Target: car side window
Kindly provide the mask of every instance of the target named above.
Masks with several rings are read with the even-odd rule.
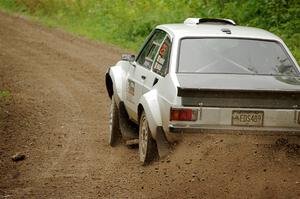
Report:
[[[168,72],[169,67],[169,63],[171,48],[171,41],[168,36],[167,36],[165,40],[164,41],[161,46],[157,57],[153,68],[153,71],[158,74],[164,77]]]
[[[155,30],[154,34],[152,36],[144,47],[137,59],[137,63],[146,68],[151,69],[152,66],[154,62],[155,57],[160,47],[160,46],[164,39],[166,35],[166,34],[164,31],[160,30]]]

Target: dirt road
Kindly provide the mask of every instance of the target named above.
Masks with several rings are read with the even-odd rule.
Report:
[[[167,159],[158,161],[146,167],[141,166],[138,160],[138,149],[130,149],[123,145],[112,148],[108,146],[108,109],[110,101],[105,92],[104,74],[108,66],[115,63],[122,53],[120,49],[67,34],[59,30],[45,28],[22,17],[12,17],[0,12],[0,90],[9,89],[13,95],[10,100],[0,101],[0,198],[159,198],[300,198],[300,137],[260,136],[232,134],[228,135],[206,134],[186,136]],[[25,153],[26,157],[25,161],[13,162],[10,157],[17,152]]]

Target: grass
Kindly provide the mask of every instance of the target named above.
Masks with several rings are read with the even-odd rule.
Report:
[[[0,91],[0,98],[5,98],[10,96],[11,95],[9,91]]]
[[[166,23],[182,23],[186,17],[211,17],[232,18],[241,25],[262,28],[271,31],[282,38],[288,46],[299,63],[300,59],[300,0],[253,0],[249,1],[227,0],[146,0],[133,1],[117,0],[112,1],[108,0],[0,0],[0,7],[11,12],[19,13],[30,16],[46,25],[53,27],[59,27],[73,33],[85,36],[91,39],[98,40],[115,44],[121,47],[133,50],[137,50],[143,42],[145,38],[156,25]]]

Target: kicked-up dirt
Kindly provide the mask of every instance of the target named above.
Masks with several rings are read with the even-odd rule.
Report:
[[[59,30],[46,28],[18,16],[9,16],[0,12],[0,90],[10,90],[11,98],[0,101],[0,198],[164,198],[300,198],[300,136],[258,135],[246,135],[242,133],[185,135],[183,141],[176,145],[169,157],[152,163],[148,166],[140,166],[137,149],[131,149],[121,144],[112,149],[108,144],[108,114],[110,102],[105,90],[104,79],[105,70],[120,58],[122,50],[111,46],[70,35]],[[25,155],[25,160],[16,162],[11,159],[18,152]]]

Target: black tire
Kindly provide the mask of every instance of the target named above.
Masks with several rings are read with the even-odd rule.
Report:
[[[144,110],[143,113],[141,115],[139,125],[139,154],[140,160],[144,166],[148,164],[156,158],[158,153],[157,148],[157,146],[155,140],[152,138],[150,129],[149,128],[148,121],[146,117]]]
[[[121,137],[121,135],[119,123],[119,111],[115,101],[114,96],[112,96],[110,111],[109,126],[109,135],[108,142],[109,140],[109,145],[113,147],[114,146],[120,141]]]

